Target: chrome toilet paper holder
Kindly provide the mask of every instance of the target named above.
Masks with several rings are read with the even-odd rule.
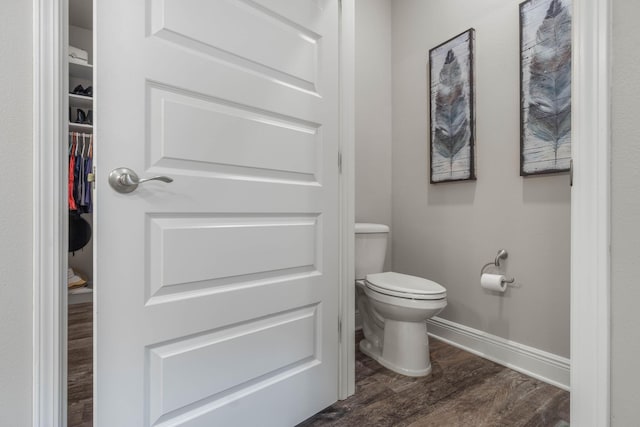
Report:
[[[500,267],[500,260],[505,260],[508,256],[508,252],[504,249],[500,249],[497,253],[497,254],[494,261],[486,263],[481,269],[480,276],[485,273],[486,268],[491,266]],[[515,278],[508,278],[510,279],[505,279],[504,282],[508,284],[512,284],[515,282]]]

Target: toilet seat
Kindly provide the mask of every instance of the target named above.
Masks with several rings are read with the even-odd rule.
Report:
[[[418,300],[438,300],[446,298],[446,289],[437,283],[430,280],[414,276],[392,272],[386,272],[384,273],[370,274],[365,277],[365,286],[372,291],[386,295],[400,298]]]

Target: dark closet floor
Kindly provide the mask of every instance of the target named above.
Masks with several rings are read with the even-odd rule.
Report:
[[[69,304],[68,313],[68,421],[68,427],[92,427],[93,403],[92,397],[93,391],[93,359],[92,355],[93,339],[93,312],[92,303]]]
[[[433,370],[429,376],[421,378],[409,378],[388,370],[363,354],[356,348],[356,393],[345,401],[340,401],[305,421],[299,426],[382,427],[423,426],[452,427],[518,427],[567,427],[569,420],[569,393],[434,339],[430,339],[430,350]],[[92,427],[92,389],[93,383],[92,348],[92,303],[69,305],[68,427]],[[363,337],[359,331],[356,335],[356,344]]]
[[[461,427],[465,426],[508,427],[524,426],[531,427],[560,427],[569,425],[569,393],[560,389],[479,357],[437,340],[430,338],[430,351],[433,371],[429,376],[421,378],[409,378],[388,370],[360,352],[356,346],[356,393],[345,401],[340,401],[302,423],[298,426],[354,426],[397,427],[408,426]],[[356,335],[356,343],[363,337],[359,331]]]

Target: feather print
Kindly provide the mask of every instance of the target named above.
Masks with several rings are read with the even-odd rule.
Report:
[[[467,101],[464,92],[464,83],[460,66],[453,50],[448,50],[444,64],[439,75],[439,85],[435,100],[435,127],[433,148],[443,157],[449,160],[449,171],[452,176],[454,158],[469,141],[469,123]]]
[[[548,154],[538,153],[553,160],[553,165],[558,168],[558,150],[561,145],[570,142],[571,124],[571,18],[567,7],[562,4],[561,0],[552,0],[544,18],[536,33],[536,44],[533,48],[529,70],[529,108],[527,120],[527,127],[531,135],[546,143]]]

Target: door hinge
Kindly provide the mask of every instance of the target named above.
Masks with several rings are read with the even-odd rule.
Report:
[[[338,153],[338,168],[340,175],[342,172],[342,154],[340,150]]]
[[[343,342],[342,341],[342,321],[339,317],[338,322],[338,333],[339,343]]]
[[[569,175],[570,187],[574,186],[573,185],[573,161],[574,160],[570,159],[569,170]]]

